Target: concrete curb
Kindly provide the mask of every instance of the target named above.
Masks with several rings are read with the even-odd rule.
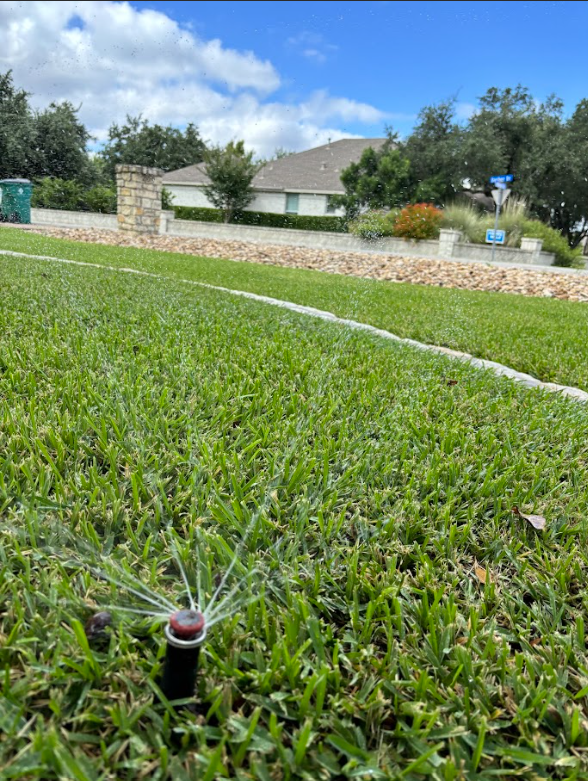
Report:
[[[174,277],[169,277],[135,269],[122,267],[118,268],[99,264],[4,250],[0,250],[0,255],[14,256],[81,266],[86,266],[116,272],[133,274],[165,281],[169,280],[226,293],[275,306],[312,317],[346,326],[351,329],[364,331],[385,339],[407,345],[420,350],[439,354],[468,363],[477,368],[492,371],[495,375],[507,377],[525,386],[563,395],[577,401],[588,402],[588,392],[575,387],[543,382],[534,377],[493,361],[477,358],[467,353],[439,346],[422,343],[412,339],[400,337],[388,331],[353,320],[339,317],[327,311],[245,291],[235,290],[202,282]]]

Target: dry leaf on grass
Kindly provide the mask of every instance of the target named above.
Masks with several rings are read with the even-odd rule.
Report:
[[[537,530],[541,530],[545,529],[546,524],[546,520],[542,515],[526,514],[522,513],[517,506],[512,506],[512,512],[519,517],[527,521]]]

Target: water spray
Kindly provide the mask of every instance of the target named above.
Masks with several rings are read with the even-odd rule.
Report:
[[[168,700],[188,699],[194,696],[195,685],[201,646],[205,640],[207,631],[205,617],[199,610],[189,609],[182,609],[172,614],[165,628],[165,633],[167,644],[163,675],[161,685],[161,689]]]
[[[91,572],[97,580],[106,581],[140,601],[138,606],[110,604],[105,606],[115,614],[147,617],[165,625],[166,653],[159,686],[167,701],[192,700],[195,695],[195,687],[201,648],[211,628],[260,599],[260,592],[252,593],[245,588],[254,576],[261,574],[261,568],[254,567],[236,579],[235,584],[231,587],[226,584],[240,560],[240,555],[259,516],[255,516],[247,526],[244,536],[233,552],[232,558],[211,597],[207,600],[201,577],[201,564],[198,545],[195,549],[196,567],[196,588],[193,592],[175,540],[171,538],[173,555],[181,575],[189,607],[182,608],[162,591],[154,589],[112,558],[103,558],[100,567],[92,567]],[[112,620],[110,612],[103,610],[88,619],[85,627],[88,642],[96,648],[108,645]],[[284,541],[280,539],[270,550],[276,551]],[[68,561],[72,557],[68,551]]]

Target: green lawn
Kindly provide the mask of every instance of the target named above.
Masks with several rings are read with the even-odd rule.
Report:
[[[4,779],[348,779],[584,779],[588,777],[588,657],[585,640],[588,484],[588,410],[580,404],[533,391],[459,363],[261,304],[182,284],[19,258],[0,258],[0,656],[4,670],[0,706],[0,777]],[[225,590],[237,612],[211,628],[198,678],[198,714],[178,713],[153,699],[164,650],[162,627],[148,618],[117,610],[110,645],[103,652],[88,648],[81,626],[97,606],[145,606],[127,591],[97,577],[92,567],[118,561],[123,586],[132,576],[176,604],[183,597],[167,529],[173,527],[189,578],[209,596],[243,539],[243,551]],[[243,285],[246,280],[274,294],[299,276],[274,269],[29,240],[33,251],[136,264]],[[402,289],[309,275],[285,297],[325,296],[339,285],[358,307]],[[546,517],[542,533],[512,513],[513,504]],[[19,234],[3,231],[2,242],[17,244]],[[261,568],[237,588],[238,579],[256,566]],[[556,312],[553,302],[523,300]]]
[[[0,248],[129,267],[251,291],[329,310],[339,315],[359,320],[420,341],[466,351],[481,357],[497,361],[546,381],[576,386],[588,390],[588,354],[585,347],[588,330],[588,308],[586,304],[505,294],[466,291],[373,281],[314,272],[133,249],[73,243],[6,229],[0,232]]]

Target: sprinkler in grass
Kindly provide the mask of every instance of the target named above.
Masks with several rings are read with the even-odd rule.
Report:
[[[247,526],[239,543],[235,548],[223,574],[212,575],[211,568],[215,555],[211,551],[205,560],[201,560],[201,550],[206,549],[199,536],[193,549],[195,569],[195,588],[190,584],[183,562],[178,542],[170,530],[162,532],[181,576],[188,605],[177,604],[178,595],[162,589],[160,582],[153,588],[129,568],[110,556],[103,556],[93,547],[76,537],[66,538],[70,544],[65,551],[64,545],[48,547],[52,555],[61,560],[65,566],[87,569],[96,580],[108,582],[117,589],[117,603],[104,604],[103,610],[90,618],[85,625],[88,642],[96,648],[109,639],[112,617],[141,617],[165,625],[166,655],[160,687],[168,700],[185,700],[193,697],[201,647],[208,632],[217,624],[230,619],[237,613],[263,598],[264,590],[261,586],[260,576],[268,571],[257,566],[248,566],[242,554],[258,519],[258,514]],[[281,539],[263,552],[276,553],[283,543]],[[132,600],[130,604],[118,604],[120,597]],[[61,526],[57,534],[64,535]],[[266,576],[263,586],[269,584]]]
[[[93,570],[95,576],[110,583],[147,604],[140,607],[110,604],[108,608],[113,612],[153,618],[158,622],[165,623],[166,652],[163,672],[160,682],[160,688],[168,701],[192,699],[194,695],[200,652],[208,631],[217,624],[228,619],[262,597],[262,591],[257,588],[253,594],[248,588],[261,572],[260,568],[254,567],[237,576],[232,587],[227,586],[230,577],[241,559],[240,555],[251,530],[251,524],[240,544],[235,548],[233,556],[225,572],[215,584],[209,583],[212,594],[207,600],[201,576],[205,570],[201,565],[199,551],[195,547],[196,573],[196,588],[193,594],[177,544],[172,540],[172,553],[180,573],[189,607],[183,608],[161,591],[152,589],[144,582],[112,560],[103,560],[101,569]]]
[[[166,654],[161,689],[168,700],[174,700],[187,699],[193,697],[197,672],[200,649],[206,637],[206,623],[204,615],[198,610],[192,609],[185,609],[174,612],[170,617],[169,622],[164,629],[167,642]]]

